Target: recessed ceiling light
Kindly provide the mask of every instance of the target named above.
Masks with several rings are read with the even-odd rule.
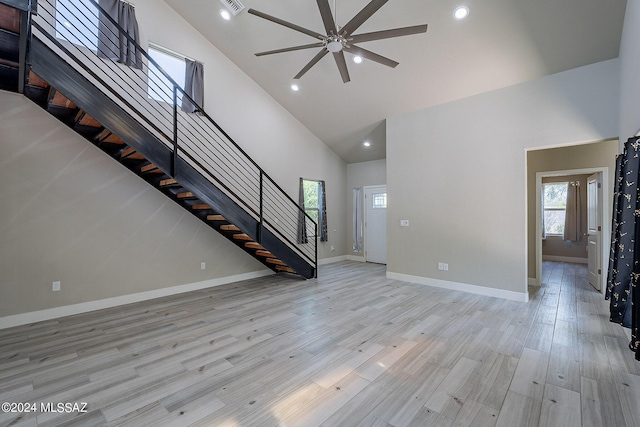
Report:
[[[468,17],[469,13],[469,9],[465,6],[461,6],[457,8],[456,8],[454,12],[454,18],[458,20],[462,20]]]
[[[357,55],[353,57],[353,61],[357,64],[359,64],[363,62],[363,60],[361,56],[357,56]]]
[[[224,9],[223,8],[220,12],[221,17],[225,20],[230,20],[231,18],[231,14],[228,10]]]
[[[362,144],[366,147],[370,147],[371,145],[372,144],[368,141],[366,141]]]
[[[293,84],[292,83],[291,88],[294,91],[298,91],[299,89],[298,85],[297,84]]]

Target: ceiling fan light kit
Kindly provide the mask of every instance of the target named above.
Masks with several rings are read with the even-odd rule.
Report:
[[[321,41],[315,43],[291,47],[256,53],[255,56],[261,56],[312,48],[322,48],[293,79],[299,79],[327,54],[332,53],[341,76],[344,83],[350,82],[350,78],[344,55],[345,51],[358,57],[363,58],[394,68],[399,64],[397,62],[355,45],[355,43],[359,43],[422,33],[427,31],[427,24],[358,34],[352,34],[389,0],[373,0],[368,4],[345,25],[341,28],[337,25],[329,4],[329,0],[316,0],[325,29],[325,35],[258,11],[254,9],[249,9],[248,13],[308,35]]]

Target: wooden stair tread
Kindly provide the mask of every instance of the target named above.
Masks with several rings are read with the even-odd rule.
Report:
[[[159,186],[161,187],[176,186],[180,186],[180,185],[175,179],[171,178],[169,179],[164,179],[160,181]]]
[[[213,208],[207,204],[195,204],[190,207],[194,210],[210,210]]]
[[[92,117],[84,112],[80,111],[76,117],[76,124],[78,125],[90,127],[101,128],[102,124]]]
[[[183,192],[176,194],[176,197],[179,199],[185,199],[196,198],[196,197],[192,192],[186,191],[188,192]]]
[[[236,226],[232,224],[227,224],[229,225],[224,225],[220,226],[220,229],[226,231],[235,231],[240,232],[241,230]]]
[[[276,258],[267,258],[265,261],[268,263],[282,266],[286,266],[286,263]]]
[[[233,239],[239,240],[252,241],[253,239],[249,236],[246,234],[243,233],[233,234]]]
[[[248,242],[243,245],[247,248],[252,249],[265,250],[265,248],[263,246],[256,242]]]
[[[142,160],[146,158],[141,154],[137,152],[134,148],[130,147],[129,147],[125,149],[120,153],[120,158],[123,159],[129,159]]]
[[[101,143],[108,143],[120,145],[124,145],[124,141],[118,136],[107,129],[105,129],[98,135],[97,140]]]
[[[286,272],[297,274],[295,270],[289,267],[277,265],[276,268],[276,270]]]
[[[159,167],[152,163],[141,167],[141,173],[164,173]]]
[[[73,109],[77,108],[77,106],[70,100],[64,96],[64,95],[57,91],[55,91],[52,98],[49,102],[49,105],[59,107]]]
[[[276,258],[276,256],[270,252],[265,250],[257,250],[255,253],[256,255],[268,258]]]
[[[42,88],[48,88],[49,86],[47,82],[32,71],[29,72],[28,83],[29,85]]]
[[[20,13],[18,10],[5,5],[0,5],[0,28],[10,31],[16,34],[20,34]]]
[[[207,218],[208,221],[226,221],[226,220],[223,215],[215,214],[217,215],[208,215]]]

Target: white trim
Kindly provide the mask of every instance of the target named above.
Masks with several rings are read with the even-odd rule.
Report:
[[[454,282],[424,277],[392,272],[388,271],[386,275],[388,279],[397,280],[435,287],[487,296],[522,302],[528,302],[529,298],[528,292],[523,293],[475,285]]]
[[[531,286],[540,287],[540,283],[539,283],[538,279],[534,278],[528,278],[528,286]]]
[[[342,255],[344,256],[339,256],[328,258],[319,259],[318,261],[318,265],[324,265],[339,262],[348,260],[347,259],[347,255]]]
[[[360,262],[366,262],[364,256],[348,255],[347,256],[347,260],[351,261]]]
[[[139,302],[172,295],[219,286],[227,284],[266,276],[276,274],[271,270],[261,270],[253,272],[246,273],[187,284],[137,293],[81,303],[2,317],[0,317],[0,329],[8,328],[77,314]]]
[[[551,255],[542,255],[542,260],[545,261],[551,261],[571,263],[586,264],[588,264],[588,258],[576,257],[557,256]]]
[[[557,171],[537,172],[535,177],[536,205],[535,213],[536,229],[535,240],[536,246],[536,277],[542,277],[542,235],[541,210],[541,189],[543,177],[553,177],[569,175],[590,175],[599,173],[602,180],[602,200],[601,207],[602,229],[601,250],[602,268],[600,292],[606,289],[607,269],[610,249],[611,223],[611,213],[609,208],[611,200],[611,195],[609,179],[609,167],[595,167],[589,168]],[[526,211],[527,201],[525,201],[525,209]],[[528,227],[524,227],[526,232]]]

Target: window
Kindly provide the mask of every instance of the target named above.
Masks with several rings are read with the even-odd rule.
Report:
[[[318,227],[318,236],[322,242],[328,241],[327,224],[326,205],[325,182],[316,180],[308,180],[300,177],[300,188],[299,201],[306,214],[314,220]],[[298,243],[307,243],[308,234],[313,230],[307,230],[308,226],[306,216],[300,213],[299,222],[299,228]]]
[[[372,195],[372,208],[375,209],[386,209],[387,207],[387,194],[385,193],[377,193]]]
[[[543,184],[542,200],[543,204],[543,216],[544,230],[546,235],[564,235],[568,183],[553,183]]]
[[[184,90],[185,82],[186,58],[156,45],[150,44],[148,52],[150,57]],[[173,105],[173,85],[151,62],[149,65],[149,75],[148,94],[150,98]],[[177,97],[182,98],[179,92]]]
[[[98,29],[99,19],[98,10],[95,5],[88,0],[57,0],[56,11],[56,21],[55,25],[56,33],[56,37],[70,42],[76,45],[82,45],[97,52],[98,38]]]
[[[306,178],[303,182],[304,205],[305,211],[317,224],[318,222],[320,206],[319,207],[320,193],[320,181],[306,180]]]

